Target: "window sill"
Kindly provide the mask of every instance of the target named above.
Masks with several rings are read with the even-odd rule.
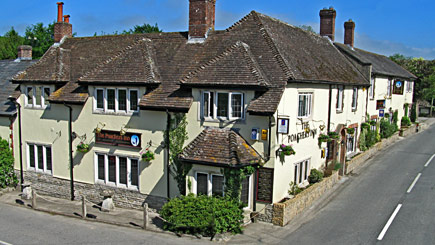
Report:
[[[102,111],[94,110],[93,113],[94,114],[106,115],[123,116],[139,116],[139,111],[129,112],[122,112],[106,111]]]
[[[26,105],[26,106],[23,107],[27,109],[37,110],[41,110],[50,109],[50,106],[39,107]]]
[[[336,110],[336,114],[339,114],[343,113],[343,110]]]
[[[98,180],[94,183],[96,184],[111,187],[121,189],[133,191],[139,191],[139,188],[137,186],[133,186],[127,187],[128,186],[121,184],[123,185],[116,185],[116,183],[111,182],[107,182],[107,183],[101,180]]]
[[[33,172],[35,173],[47,175],[51,175],[51,176],[53,175],[52,171],[50,171],[36,170],[35,168],[31,168],[31,167],[26,170],[32,172]]]
[[[224,122],[228,123],[228,122],[232,123],[232,122],[236,123],[243,122],[246,120],[244,118],[230,119],[222,119],[206,118],[201,118],[201,121],[208,122]]]

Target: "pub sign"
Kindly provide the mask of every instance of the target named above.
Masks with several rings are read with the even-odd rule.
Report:
[[[141,148],[141,134],[137,133],[126,132],[124,135],[121,135],[119,131],[100,130],[102,131],[99,133],[95,133],[95,135],[96,143],[103,144],[105,144],[115,146],[120,146],[137,148]]]

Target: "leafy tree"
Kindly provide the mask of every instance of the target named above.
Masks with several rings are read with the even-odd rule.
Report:
[[[25,33],[25,44],[32,46],[33,50],[33,57],[38,58],[42,57],[45,52],[54,44],[54,23],[50,24],[46,27],[41,23],[37,23],[37,24],[27,27]]]
[[[18,182],[18,180],[14,172],[14,157],[13,157],[11,148],[9,147],[9,143],[5,140],[0,137],[0,189],[8,187],[15,187]]]
[[[131,28],[129,31],[124,31],[123,34],[132,34],[149,33],[158,33],[162,32],[162,30],[158,28],[157,22],[154,26],[153,26],[149,24],[144,23],[143,25],[135,25],[132,30]]]
[[[312,26],[308,25],[299,25],[298,27],[309,32],[316,33],[313,28]]]
[[[11,28],[8,32],[7,31],[3,37],[0,37],[0,59],[13,59],[17,58],[17,48],[24,43],[24,38],[19,35],[12,26]]]

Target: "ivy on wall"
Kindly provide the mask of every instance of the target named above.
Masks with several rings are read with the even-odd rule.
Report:
[[[225,179],[225,196],[232,199],[236,200],[240,200],[242,187],[242,181],[247,177],[253,174],[254,173],[256,168],[252,166],[245,166],[247,167],[237,168],[224,168],[222,171],[224,175]]]

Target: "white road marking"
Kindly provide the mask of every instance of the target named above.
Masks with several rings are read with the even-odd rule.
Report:
[[[12,244],[5,242],[0,240],[0,245],[12,245]]]
[[[424,166],[425,167],[427,167],[435,156],[435,154],[433,154],[431,158],[428,160]]]
[[[421,173],[419,173],[416,177],[414,181],[412,183],[410,187],[408,188],[407,193],[410,193],[412,190],[414,186],[417,182],[421,175]]]
[[[399,211],[402,206],[402,204],[398,204],[398,205],[390,218],[379,235],[377,239],[377,240],[381,241],[386,233],[389,227],[392,223],[395,217]]]

